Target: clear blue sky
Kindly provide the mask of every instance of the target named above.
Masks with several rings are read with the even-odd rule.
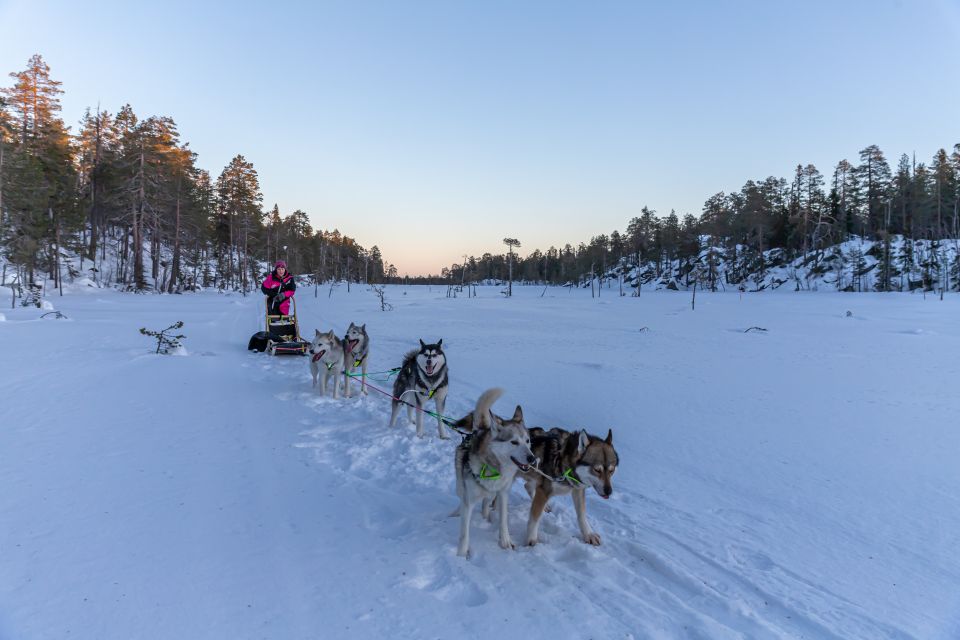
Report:
[[[402,273],[435,273],[467,254],[502,251],[505,235],[522,240],[521,254],[621,229],[646,204],[659,212],[698,213],[710,194],[739,189],[747,179],[790,175],[796,163],[814,163],[825,174],[869,144],[879,144],[893,165],[903,151],[927,161],[938,148],[960,143],[960,3],[956,0],[749,2],[292,2],[44,2],[40,0],[0,0],[0,72],[21,70],[32,53],[42,54],[65,89],[63,119],[75,126],[85,107],[100,104],[112,113],[128,101],[139,116],[170,115],[214,178],[234,154],[241,153],[258,169],[267,208],[276,202],[284,215],[301,207],[318,228],[337,228],[367,247],[377,244]]]

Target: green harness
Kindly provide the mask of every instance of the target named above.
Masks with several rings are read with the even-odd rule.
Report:
[[[572,484],[580,485],[583,483],[579,479],[573,476],[573,468],[569,468],[562,474],[561,478],[566,480]]]
[[[480,473],[476,477],[481,480],[492,480],[499,479],[501,476],[500,471],[496,469],[491,467],[484,463],[480,469]]]

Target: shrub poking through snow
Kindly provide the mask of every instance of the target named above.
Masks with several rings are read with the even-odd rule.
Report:
[[[182,328],[184,324],[183,321],[179,321],[169,327],[160,331],[151,331],[144,328],[140,328],[140,333],[157,339],[157,349],[155,353],[162,354],[170,354],[172,351],[182,347],[180,340],[187,337],[181,334],[177,335],[168,335],[169,332]]]
[[[382,311],[388,311],[393,309],[393,306],[389,303],[385,301],[385,291],[383,286],[373,286],[372,289],[379,299]]]

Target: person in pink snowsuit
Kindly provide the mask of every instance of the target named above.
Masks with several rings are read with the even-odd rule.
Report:
[[[273,271],[266,277],[261,286],[261,290],[269,298],[268,303],[269,313],[273,315],[280,314],[289,316],[290,300],[295,293],[296,285],[294,277],[287,271],[285,261],[278,260]]]

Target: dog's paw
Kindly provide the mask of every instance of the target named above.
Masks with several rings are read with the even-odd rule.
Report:
[[[583,541],[588,544],[595,546],[601,546],[601,537],[596,532],[591,532],[583,537]]]
[[[547,513],[552,513],[553,510],[549,503],[547,503],[544,507],[544,512]]]
[[[531,547],[536,546],[539,542],[538,538],[532,537],[527,539],[526,544],[526,545]]]
[[[513,544],[511,539],[507,538],[508,539],[500,539],[500,547],[506,550],[515,550],[516,546]]]
[[[451,437],[447,435],[442,432],[439,433],[439,438],[443,440],[449,440],[450,438]]]

